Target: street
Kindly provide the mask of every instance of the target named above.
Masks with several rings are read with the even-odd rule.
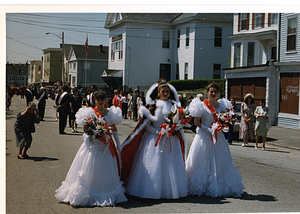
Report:
[[[69,135],[59,135],[58,124],[55,120],[55,111],[52,100],[48,98],[45,114],[45,120],[36,125],[36,131],[33,135],[33,141],[28,153],[31,159],[17,160],[18,149],[15,142],[14,124],[17,113],[25,108],[26,100],[14,95],[10,109],[6,114],[6,213],[10,214],[35,213],[129,213],[218,213],[222,212],[229,213],[268,212],[300,212],[300,164],[300,151],[290,149],[267,144],[265,152],[261,150],[261,143],[258,150],[254,150],[254,142],[250,143],[250,147],[242,147],[240,141],[235,141],[229,146],[235,167],[239,169],[239,173],[243,176],[243,183],[245,187],[244,193],[241,198],[228,197],[224,198],[214,198],[190,196],[174,200],[156,200],[144,199],[128,196],[128,202],[111,207],[102,207],[76,208],[64,203],[60,203],[54,196],[56,190],[64,179],[79,147],[83,141],[82,134],[82,127],[79,127],[79,133],[71,133],[71,128],[67,125],[66,131]],[[120,141],[123,142],[136,125],[135,121],[123,120],[122,124],[118,126]],[[191,131],[185,130],[189,149],[194,136]]]

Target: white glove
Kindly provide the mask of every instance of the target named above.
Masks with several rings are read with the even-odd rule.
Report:
[[[114,137],[117,144],[117,148],[120,153],[121,151],[121,145],[119,140],[119,136],[117,131],[113,131],[112,133]]]
[[[213,132],[212,128],[207,126],[203,124],[202,124],[200,129],[206,132],[211,135],[213,134]]]

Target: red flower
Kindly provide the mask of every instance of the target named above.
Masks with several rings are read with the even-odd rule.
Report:
[[[179,107],[178,112],[180,115],[183,114],[183,110],[184,109],[180,108]]]
[[[191,122],[191,118],[189,116],[187,119],[186,117],[186,122],[189,123]]]
[[[184,126],[187,122],[187,120],[186,119],[182,119],[182,123]]]
[[[89,117],[88,116],[87,123],[92,123],[92,119],[93,118]]]

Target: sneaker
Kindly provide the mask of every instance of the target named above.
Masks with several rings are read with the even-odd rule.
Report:
[[[243,142],[242,147],[245,147],[245,143],[244,144]]]

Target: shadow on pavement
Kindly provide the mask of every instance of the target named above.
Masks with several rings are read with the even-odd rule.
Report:
[[[249,194],[245,192],[244,192],[241,198],[239,199],[243,200],[256,201],[273,202],[277,201],[277,200],[274,196],[268,195],[261,195],[263,194],[255,195]]]
[[[151,206],[166,203],[170,203],[168,204],[175,203],[188,203],[207,204],[223,204],[230,203],[230,202],[225,200],[227,199],[223,197],[217,198],[210,198],[205,196],[201,197],[195,196],[188,196],[184,198],[176,199],[148,199],[140,198],[128,195],[125,196],[129,199],[126,203],[120,204],[116,204],[117,207],[121,207],[125,209],[126,209]]]
[[[55,158],[41,157],[34,157],[30,156],[30,157],[23,160],[27,160],[40,161],[56,161],[60,159]]]

